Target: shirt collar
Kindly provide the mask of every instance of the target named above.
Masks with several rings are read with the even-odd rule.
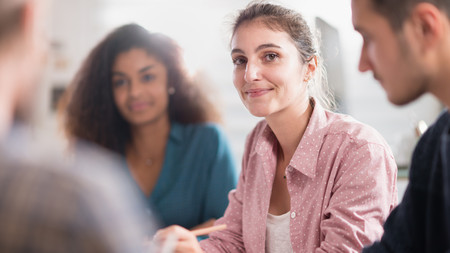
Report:
[[[276,138],[275,135],[268,124],[265,122],[264,130],[263,130],[262,134],[258,137],[256,145],[255,152],[263,158],[263,160],[269,161],[269,157],[266,155],[270,152],[273,152],[273,149],[276,142]]]
[[[315,178],[317,167],[317,163],[324,137],[328,131],[329,125],[325,109],[319,104],[312,100],[314,105],[312,114],[304,134],[288,166],[290,166],[311,178]],[[257,140],[256,151],[264,160],[268,160],[267,154],[272,151],[276,141],[275,135],[267,123],[263,131],[263,132]]]
[[[318,158],[319,156],[324,137],[328,131],[329,125],[327,118],[325,109],[319,104],[315,103],[312,114],[307,127],[303,136],[290,162],[290,166],[298,170],[310,178],[314,178],[316,174]]]

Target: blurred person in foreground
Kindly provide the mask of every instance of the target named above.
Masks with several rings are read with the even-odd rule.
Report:
[[[229,191],[235,188],[237,181],[237,173],[226,137],[218,123],[219,114],[215,109],[215,105],[208,100],[201,86],[188,76],[184,67],[181,49],[174,40],[163,34],[150,32],[137,24],[127,24],[113,30],[90,52],[71,84],[67,97],[67,107],[63,107],[65,128],[70,138],[82,139],[96,144],[122,156],[124,161],[119,164],[132,180],[145,199],[149,207],[154,209],[165,226],[176,224],[189,229],[213,225],[214,220],[222,216],[228,204],[227,196]]]
[[[114,160],[110,155],[92,148],[80,149],[72,161],[64,158],[57,147],[50,147],[30,134],[28,128],[33,94],[41,72],[46,52],[44,21],[48,3],[43,0],[0,0],[0,225],[0,252],[143,252],[142,238],[151,233],[148,223],[151,222],[140,200],[126,181],[122,180],[120,173],[112,173]],[[108,174],[103,170],[108,168]]]
[[[359,65],[360,72],[371,71],[384,89],[390,102],[397,105],[404,105],[415,100],[425,93],[430,93],[436,97],[445,105],[446,109],[429,129],[422,136],[415,149],[410,166],[409,183],[401,203],[391,213],[384,226],[385,232],[380,241],[367,248],[362,252],[428,252],[433,253],[450,252],[450,116],[448,110],[450,103],[450,0],[352,0],[352,17],[355,30],[362,34],[363,42]]]

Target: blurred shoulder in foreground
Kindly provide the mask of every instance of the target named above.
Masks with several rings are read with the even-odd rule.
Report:
[[[145,237],[153,234],[155,222],[151,218],[151,213],[145,209],[138,195],[117,166],[117,158],[95,147],[84,144],[78,144],[72,157],[68,158],[63,155],[63,150],[50,145],[42,139],[30,135],[24,127],[16,125],[4,141],[0,141],[0,225],[0,252],[143,252],[143,242]]]

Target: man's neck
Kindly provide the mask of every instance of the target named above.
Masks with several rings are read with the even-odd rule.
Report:
[[[435,76],[434,80],[431,80],[432,84],[428,91],[433,95],[443,104],[448,108],[450,108],[450,69],[444,73],[443,73],[439,76]]]
[[[436,57],[436,64],[433,66],[436,71],[435,72],[432,80],[430,80],[430,85],[427,90],[438,99],[448,108],[450,108],[450,45],[449,47],[450,39],[450,23],[447,23],[445,31],[447,35],[441,44],[441,47],[440,47]]]

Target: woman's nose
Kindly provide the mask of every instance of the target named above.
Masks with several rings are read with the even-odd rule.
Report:
[[[244,78],[247,83],[250,83],[255,81],[260,80],[260,71],[261,71],[260,67],[256,64],[251,62],[247,62]]]

